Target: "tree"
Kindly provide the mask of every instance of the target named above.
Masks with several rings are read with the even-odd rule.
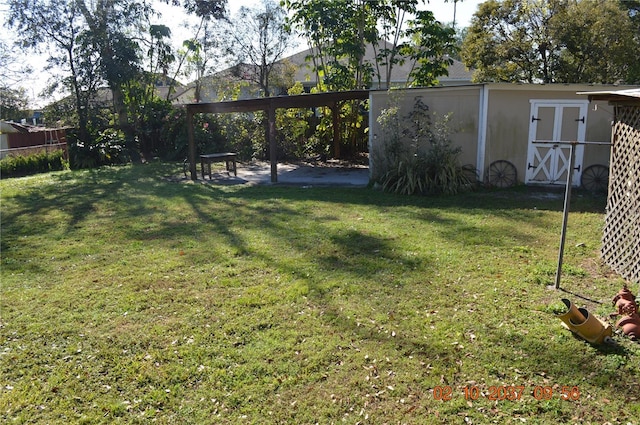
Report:
[[[403,51],[415,63],[409,75],[409,81],[413,80],[413,86],[432,86],[437,84],[439,76],[448,74],[448,68],[452,63],[450,56],[454,54],[457,49],[456,45],[455,30],[451,27],[442,26],[435,18],[431,11],[419,11],[415,20],[407,31],[407,35],[413,38],[415,43],[404,47]]]
[[[209,69],[209,65],[213,57],[216,61],[219,56],[216,50],[219,44],[218,39],[224,38],[220,31],[221,26],[214,27],[211,23],[215,20],[226,21],[226,0],[185,0],[183,4],[186,10],[200,18],[199,24],[193,26],[194,36],[182,42],[183,49],[179,51],[178,64],[169,88],[167,96],[172,92],[175,79],[184,72],[182,68],[186,63],[185,75],[196,74],[195,101],[199,102],[201,98],[200,94],[202,83],[202,79]],[[173,5],[179,0],[172,0]]]
[[[372,46],[375,52],[376,58],[375,64],[378,86],[382,88],[390,88],[392,71],[396,65],[401,65],[408,59],[399,52],[403,49],[410,49],[410,44],[405,42],[402,38],[406,35],[403,30],[409,15],[417,13],[418,0],[411,1],[396,1],[386,4],[382,4],[374,10],[377,14],[376,21],[380,22],[379,29],[379,33],[372,42]]]
[[[540,83],[613,83],[627,79],[629,66],[636,56],[628,52],[638,52],[638,40],[634,38],[634,32],[628,12],[624,11],[618,3],[606,0],[578,0],[571,2],[556,0],[490,0],[482,4],[474,16],[462,49],[462,59],[468,67],[476,69],[474,80],[479,81],[496,81]]]
[[[52,66],[62,67],[66,75],[56,87],[61,86],[75,96],[75,109],[78,119],[80,140],[89,141],[89,112],[95,100],[97,85],[106,83],[112,92],[113,107],[118,127],[125,132],[131,155],[137,155],[135,124],[140,122],[135,116],[131,122],[130,112],[140,106],[147,107],[154,103],[139,105],[130,104],[141,98],[135,88],[141,85],[145,86],[141,91],[148,93],[148,86],[155,82],[148,76],[159,70],[166,74],[175,58],[166,40],[169,36],[168,28],[160,25],[150,25],[150,18],[154,13],[150,3],[145,0],[9,0],[9,19],[6,25],[16,30],[21,45],[36,48],[44,47],[50,53],[49,62]],[[226,0],[184,0],[183,5],[186,10],[205,20],[220,18],[225,13]],[[144,52],[150,60],[147,64],[144,59]],[[149,68],[145,73],[144,67],[148,64]]]
[[[16,87],[20,80],[21,76],[28,72],[28,68],[21,63],[16,56],[12,55],[8,45],[4,41],[0,40],[0,119],[7,120],[19,118],[19,113],[27,108],[28,100],[26,90],[22,87]]]
[[[223,37],[221,26],[214,27],[209,21],[201,21],[195,33],[195,37],[183,41],[183,50],[181,54],[186,64],[185,69],[185,75],[194,75],[194,102],[200,102],[203,94],[202,89],[205,76],[213,72],[215,68],[221,61],[223,55],[220,41]]]
[[[431,12],[418,10],[418,6],[425,1],[417,0],[359,0],[348,2],[341,0],[284,0],[285,5],[292,13],[289,24],[296,27],[307,41],[313,52],[311,57],[320,82],[329,90],[357,89],[369,86],[372,80],[377,79],[379,87],[390,88],[392,69],[398,65],[410,60],[415,70],[407,84],[413,84],[418,75],[431,85],[436,79],[422,78],[428,75],[446,75],[446,66],[442,67],[442,61],[447,62],[449,56],[455,53],[454,31],[435,20]],[[365,52],[369,45],[375,50],[375,60],[365,61]]]
[[[0,119],[5,120],[12,120],[16,121],[22,118],[21,113],[26,110],[28,103],[26,92],[24,88],[13,89],[8,87],[0,87]]]
[[[286,52],[292,46],[292,36],[285,25],[286,11],[272,0],[262,0],[260,7],[242,7],[231,23],[228,33],[231,38],[228,48],[228,52],[235,62],[235,68],[242,79],[258,85],[264,97],[269,97],[272,93],[272,85],[276,72],[284,70],[285,65],[281,60]]]
[[[476,70],[474,78],[478,81],[537,82],[552,82],[551,65],[556,55],[556,47],[548,32],[551,12],[547,2],[543,0],[528,1],[512,0],[499,1],[489,0],[481,5],[473,18],[466,38],[463,44],[462,57],[467,66]]]
[[[634,33],[636,37],[640,37],[640,0],[619,0],[622,6],[627,12],[631,20],[634,27]],[[640,83],[640,61],[633,61],[629,66],[627,81],[626,82],[630,84],[636,84]]]
[[[20,82],[22,76],[30,72],[31,72],[30,68],[23,63],[18,56],[12,53],[10,47],[6,44],[4,40],[0,40],[0,89],[10,89]]]
[[[551,26],[560,47],[556,80],[562,82],[581,82],[611,84],[630,80],[630,67],[636,66],[638,54],[640,53],[638,40],[633,38],[638,31],[629,16],[628,11],[623,10],[617,3],[610,1],[588,1],[582,0],[561,9],[552,19]]]
[[[42,46],[46,48],[50,55],[48,61],[50,67],[62,67],[67,72],[66,77],[61,80],[63,86],[72,93],[75,101],[75,108],[80,139],[86,141],[89,136],[88,126],[89,98],[94,95],[99,78],[95,65],[95,57],[87,48],[87,34],[83,27],[81,17],[74,1],[58,0],[12,0],[9,4],[9,17],[7,25],[16,30],[16,34],[23,46],[29,46],[36,49]],[[55,82],[49,89],[51,93],[60,87],[60,82]]]
[[[417,10],[422,0],[285,0],[284,5],[292,12],[287,24],[296,28],[307,41],[312,53],[309,58],[316,73],[318,84],[316,91],[352,90],[370,87],[377,78],[379,88],[390,88],[392,71],[395,67],[410,60],[413,70],[407,84],[435,84],[439,75],[446,75],[449,55],[455,52],[454,31],[443,27],[430,12]],[[354,150],[356,139],[364,137],[364,126],[361,105],[355,102],[349,102],[344,104],[339,112],[344,124],[344,139],[350,140],[350,147]],[[374,52],[374,59],[366,59],[366,52],[370,47]],[[334,140],[334,156],[339,152],[337,141]],[[324,120],[319,128],[329,128]]]
[[[363,61],[367,44],[377,41],[377,33],[375,29],[376,19],[374,13],[375,7],[378,2],[359,0],[346,2],[341,0],[286,0],[285,5],[292,13],[287,24],[296,28],[307,41],[312,53],[308,59],[312,61],[320,90],[326,91],[355,89],[369,84],[373,71],[371,64],[367,64]]]

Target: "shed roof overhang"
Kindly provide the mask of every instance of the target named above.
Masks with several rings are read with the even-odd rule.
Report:
[[[275,110],[279,108],[308,108],[322,106],[333,106],[340,102],[350,100],[365,100],[369,98],[369,90],[354,90],[352,91],[334,92],[307,94],[292,96],[282,96],[210,103],[194,103],[186,105],[188,138],[189,138],[189,155],[191,179],[197,181],[196,158],[196,152],[193,125],[193,115],[200,113],[221,113],[267,111],[269,126],[269,136],[271,171],[271,182],[277,182],[277,149],[275,135]],[[338,113],[337,108],[333,108],[334,140],[338,132]]]
[[[587,92],[578,92],[579,95],[587,95],[589,100],[589,101],[596,100],[608,101],[608,102],[620,104],[640,104],[640,89],[634,88],[635,89],[615,90],[611,90]]]

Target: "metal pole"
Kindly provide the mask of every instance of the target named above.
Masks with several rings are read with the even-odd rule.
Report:
[[[572,179],[575,163],[575,147],[578,142],[572,142],[570,145],[570,163],[567,172],[567,179],[566,184],[564,205],[563,218],[561,237],[558,259],[558,264],[556,274],[555,289],[560,289],[560,284],[561,272],[563,260],[563,256],[566,234],[567,224],[571,198],[572,184]]]

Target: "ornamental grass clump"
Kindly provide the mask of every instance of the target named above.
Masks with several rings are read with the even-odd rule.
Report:
[[[377,179],[385,191],[403,194],[455,194],[471,188],[472,184],[469,171],[459,163],[461,148],[452,146],[449,123],[452,114],[440,116],[432,126],[429,107],[417,96],[412,112],[401,118],[399,106],[394,106],[383,110],[378,121],[382,127],[384,136],[382,158],[377,158],[386,171]]]

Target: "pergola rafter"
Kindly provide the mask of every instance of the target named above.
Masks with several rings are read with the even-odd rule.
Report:
[[[338,103],[349,100],[369,100],[369,90],[355,90],[351,91],[307,94],[292,96],[282,96],[210,103],[195,103],[186,105],[187,125],[189,144],[189,156],[191,179],[197,180],[196,162],[197,158],[193,125],[193,115],[201,113],[224,113],[266,111],[269,125],[269,146],[271,170],[271,182],[277,182],[277,147],[275,125],[275,111],[279,108],[307,108],[323,106],[332,108],[334,141],[335,147],[339,146],[339,112]]]

